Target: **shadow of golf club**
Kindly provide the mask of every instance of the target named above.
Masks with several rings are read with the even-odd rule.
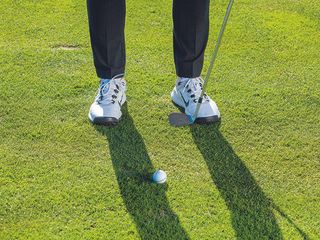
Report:
[[[135,222],[141,238],[146,240],[155,239],[175,239],[190,239],[182,227],[176,214],[171,210],[165,194],[166,184],[160,185],[154,184],[150,182],[151,173],[155,171],[147,152],[143,139],[136,129],[127,109],[126,103],[122,108],[123,118],[120,124],[114,128],[100,126],[96,126],[96,130],[105,136],[108,142],[114,170],[116,174],[121,193],[127,209]]]
[[[232,225],[235,231],[237,239],[283,239],[282,234],[272,210],[271,202],[263,192],[246,166],[236,154],[228,142],[219,131],[219,124],[208,126],[202,126],[196,125],[191,127],[191,131],[193,136],[194,141],[202,154],[205,160],[212,178],[231,213]]]
[[[291,218],[277,206],[272,202],[271,204],[272,208],[278,212],[280,216],[287,220],[288,223],[295,228],[295,230],[299,233],[302,238],[302,239],[307,240],[311,239],[310,238],[299,226],[298,227]]]

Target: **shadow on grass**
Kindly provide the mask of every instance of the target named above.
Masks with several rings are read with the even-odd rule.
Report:
[[[277,206],[273,203],[271,203],[272,208],[277,211],[279,215],[287,221],[291,226],[295,228],[296,231],[300,234],[301,238],[305,240],[309,240],[310,239],[308,235],[298,226],[297,226],[291,218]]]
[[[235,231],[237,239],[283,239],[281,231],[276,221],[275,216],[272,211],[273,208],[271,202],[263,192],[246,166],[236,154],[228,142],[219,131],[219,124],[208,126],[193,126],[191,129],[194,141],[202,154],[206,162],[212,178],[231,213],[232,225]]]
[[[151,173],[155,171],[149,157],[143,140],[134,125],[132,119],[128,113],[127,109],[127,105],[123,105],[123,118],[120,124],[113,128],[97,126],[96,130],[107,137],[109,145],[111,158],[122,196],[128,211],[134,220],[141,238],[146,240],[155,239],[175,239],[190,239],[182,227],[176,214],[171,210],[165,194],[166,184],[160,185],[154,184],[150,181]]]

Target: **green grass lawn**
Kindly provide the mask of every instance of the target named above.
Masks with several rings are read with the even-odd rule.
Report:
[[[218,103],[222,116],[222,124],[211,126],[196,126],[177,129],[170,126],[167,121],[168,114],[177,110],[172,106],[169,94],[175,81],[172,47],[171,1],[127,0],[127,26],[126,24],[128,101],[121,124],[114,128],[94,127],[88,122],[87,113],[98,85],[93,66],[88,31],[85,1],[71,0],[2,0],[0,6],[0,78],[0,239],[163,239],[254,239],[320,239],[320,2],[316,0],[240,0],[235,3],[219,54],[216,67],[207,91]],[[204,72],[207,67],[228,1],[211,1],[211,28]],[[163,185],[156,185],[149,182],[150,174],[159,167],[168,173],[168,182]]]

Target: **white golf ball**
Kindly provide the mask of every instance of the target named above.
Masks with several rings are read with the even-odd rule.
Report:
[[[167,178],[167,174],[163,171],[162,170],[158,170],[153,174],[152,179],[152,181],[159,184],[165,183]]]

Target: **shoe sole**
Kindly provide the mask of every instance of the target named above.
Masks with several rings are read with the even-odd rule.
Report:
[[[120,122],[121,118],[119,119],[117,119],[113,117],[97,117],[93,119],[91,119],[90,113],[88,116],[90,122],[95,125],[110,126],[114,126],[118,124]]]
[[[196,124],[205,125],[212,124],[220,121],[221,118],[220,117],[215,115],[216,116],[212,116],[206,117],[196,118],[195,122]],[[173,105],[179,109],[182,113],[185,113],[185,108],[184,108],[181,106],[177,104],[173,101],[172,100]]]
[[[91,122],[96,125],[110,126],[114,126],[118,124],[120,120],[119,118],[119,120],[115,118],[109,117],[97,117]]]

